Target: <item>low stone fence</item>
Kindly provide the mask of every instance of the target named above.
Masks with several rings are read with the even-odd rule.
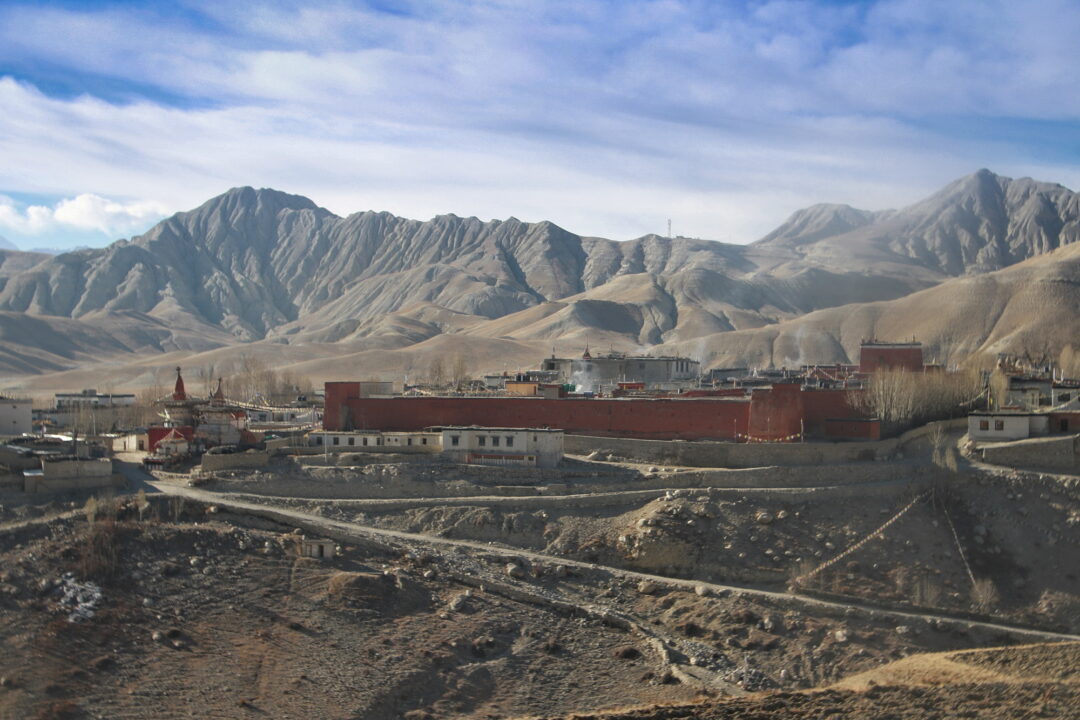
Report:
[[[564,449],[569,454],[586,455],[594,451],[642,462],[698,467],[725,468],[753,468],[767,466],[792,466],[835,465],[847,463],[869,463],[893,457],[910,444],[924,440],[939,425],[951,432],[966,427],[966,418],[931,423],[912,430],[896,438],[874,441],[787,443],[735,443],[729,442],[648,440],[577,435],[565,435]]]
[[[1033,468],[1069,473],[1074,473],[1080,469],[1080,435],[1063,436],[1026,439],[1008,442],[979,444],[979,448],[984,462],[996,465]]]
[[[269,466],[270,453],[266,451],[248,451],[244,452],[216,454],[203,454],[201,465],[202,469],[206,472],[261,468]]]
[[[123,476],[114,473],[112,461],[108,459],[95,459],[91,460],[65,460],[44,462],[41,473],[32,472],[24,475],[23,491],[27,493],[58,492],[109,487],[122,487],[126,482]]]

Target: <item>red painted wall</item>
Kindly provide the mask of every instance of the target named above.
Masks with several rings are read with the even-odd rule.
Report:
[[[1080,411],[1062,411],[1049,413],[1049,433],[1053,434],[1058,433],[1076,433],[1080,432]],[[1068,428],[1063,430],[1062,425],[1063,420]]]
[[[571,434],[657,439],[733,439],[770,440],[793,439],[804,429],[808,437],[826,436],[826,420],[863,417],[847,403],[851,390],[802,390],[798,384],[781,384],[753,391],[750,402],[741,398],[587,399],[552,399],[521,397],[429,397],[359,398],[356,383],[327,383],[324,428],[331,431],[354,429],[377,429],[391,431],[411,431],[439,425],[467,425],[560,428]],[[862,427],[854,438],[862,438],[865,431]]]
[[[859,373],[870,373],[882,369],[905,369],[915,372],[922,372],[924,367],[922,346],[907,347],[865,346],[860,349],[860,360]]]
[[[788,439],[800,433],[803,414],[802,392],[799,384],[775,384],[770,388],[757,388],[752,391],[749,437],[753,441],[776,440]]]
[[[340,430],[349,426],[348,407],[348,400],[360,397],[360,382],[326,382],[324,386],[324,428],[328,430]]]
[[[392,431],[416,430],[435,425],[470,425],[561,428],[569,433],[650,439],[732,439],[735,433],[746,433],[750,404],[744,401],[717,400],[639,399],[579,399],[434,397],[412,398],[350,398],[345,400],[346,413],[336,412],[328,391],[324,427],[328,430],[349,429],[346,425],[335,421],[343,415],[347,416],[353,429],[378,429]]]
[[[879,440],[881,435],[880,420],[829,419],[825,421],[825,436],[832,439],[869,440]]]
[[[826,420],[863,418],[867,415],[855,407],[854,399],[862,390],[836,389],[812,389],[802,392],[802,398],[804,413],[804,422],[807,435],[812,436],[821,436],[826,435]]]

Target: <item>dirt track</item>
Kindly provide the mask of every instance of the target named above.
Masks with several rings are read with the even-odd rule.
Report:
[[[547,564],[563,564],[591,572],[600,572],[636,582],[647,581],[693,590],[701,585],[712,592],[728,593],[733,592],[807,609],[816,608],[833,612],[856,611],[893,618],[898,623],[925,622],[931,620],[948,625],[1010,635],[1031,640],[1080,640],[1078,635],[1034,630],[1001,624],[958,619],[945,615],[926,612],[904,612],[855,603],[832,602],[793,594],[696,581],[690,581],[586,563],[524,550],[514,549],[468,541],[432,537],[347,523],[289,509],[232,500],[218,494],[156,481],[151,481],[150,485],[162,493],[182,496],[235,511],[305,528],[311,532],[360,540],[367,540],[407,548],[423,548],[466,549],[490,556],[500,556],[509,559],[526,558],[532,562]]]

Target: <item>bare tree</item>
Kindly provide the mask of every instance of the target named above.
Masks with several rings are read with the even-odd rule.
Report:
[[[428,373],[428,379],[430,384],[437,388],[444,385],[446,378],[446,374],[443,361],[441,356],[436,356],[431,362]]]
[[[974,400],[981,388],[979,372],[969,369],[951,373],[939,372],[913,372],[903,369],[888,369],[874,373],[866,383],[863,391],[856,396],[853,402],[858,408],[879,418],[887,434],[902,431],[912,426],[956,415]]]
[[[455,355],[451,369],[451,381],[454,387],[458,389],[468,380],[467,370],[467,366],[465,358],[461,353]]]
[[[1009,377],[999,368],[995,368],[990,376],[989,383],[989,394],[991,401],[992,409],[999,410],[1006,404],[1009,387]]]
[[[971,593],[972,599],[972,604],[976,611],[985,613],[990,611],[996,607],[999,601],[999,594],[993,582],[988,578],[981,578],[974,582]]]
[[[1067,377],[1076,377],[1080,376],[1080,352],[1074,349],[1071,344],[1067,344],[1061,351],[1058,360],[1058,365],[1062,373]]]

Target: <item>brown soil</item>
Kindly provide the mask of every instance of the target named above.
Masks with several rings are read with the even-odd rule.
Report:
[[[776,718],[820,718],[831,717],[903,720],[921,718],[1074,718],[1080,703],[1080,685],[1077,672],[1080,644],[1063,643],[914,656],[847,680],[838,686],[819,691],[762,693],[744,698],[633,709],[608,713],[566,715],[577,720],[673,720],[677,718],[698,718],[704,720]]]
[[[716,701],[703,704],[647,708],[604,714],[578,714],[563,716],[568,720],[671,720],[686,718],[698,720],[754,720],[844,718],[867,720],[941,720],[957,718],[989,718],[1015,720],[1034,718],[1075,718],[1080,702],[1080,689],[1076,685],[1037,684],[980,684],[931,687],[876,687],[862,692],[831,690],[809,693],[779,692],[760,697]]]
[[[115,524],[116,570],[101,566],[94,574],[104,597],[90,620],[69,623],[55,584],[64,571],[80,572],[90,532],[82,521],[54,524],[4,538],[2,592],[0,596],[0,717],[198,717],[365,718],[499,716],[621,705],[630,699],[642,703],[695,698],[698,689],[663,684],[655,650],[628,632],[468,588],[436,574],[425,579],[425,566],[401,562],[399,557],[349,547],[335,560],[319,561],[293,556],[291,535],[216,520],[212,522],[145,523],[122,521]]]

